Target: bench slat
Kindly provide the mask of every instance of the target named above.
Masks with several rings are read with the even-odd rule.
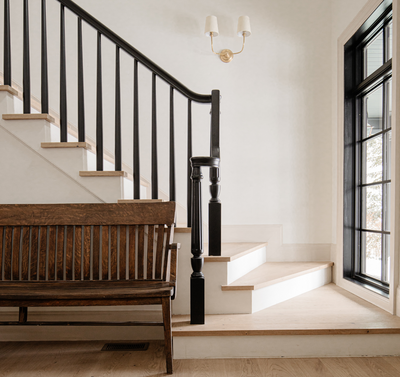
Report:
[[[100,241],[101,227],[99,226],[94,226],[93,229],[93,248],[92,246],[93,252],[93,272],[92,270],[93,278],[94,280],[98,280],[100,277],[99,270],[100,260],[99,262],[100,256],[100,251],[101,239]]]
[[[39,226],[34,226],[33,228],[32,226],[31,241],[31,245],[29,262],[30,268],[30,273],[28,277],[28,280],[37,280],[37,271],[38,249]]]
[[[55,280],[55,274],[56,268],[55,264],[56,240],[56,227],[54,226],[50,226],[48,232],[48,280]]]
[[[164,232],[165,228],[163,224],[159,225],[158,226],[157,244],[156,255],[156,265],[155,278],[157,279],[161,279],[162,275],[162,262],[164,243]]]
[[[11,279],[14,280],[19,280],[19,269],[20,245],[21,227],[14,227],[13,235],[12,258],[12,274]]]
[[[58,226],[57,229],[57,237],[56,258],[56,262],[55,260],[56,268],[56,274],[55,279],[58,280],[63,280],[64,256],[64,245],[65,227],[63,226]]]
[[[91,226],[84,226],[83,250],[83,279],[86,280],[90,280],[90,252],[91,246]]]
[[[117,260],[118,244],[117,246],[118,240],[117,233],[118,229],[117,226],[111,226],[110,229],[110,272],[111,280],[117,280],[117,268],[118,258]]]
[[[75,238],[74,269],[74,280],[81,280],[81,268],[82,248],[82,226],[76,226],[75,229]]]
[[[30,240],[30,235],[31,231],[30,227],[23,227],[22,251],[21,272],[21,280],[28,280],[29,262]]]
[[[40,230],[40,243],[38,257],[38,268],[39,280],[46,280],[46,265],[47,237],[47,227],[43,226],[42,226]]]
[[[144,226],[140,225],[138,227],[138,247],[137,256],[138,274],[137,278],[139,279],[143,279],[144,277],[144,252],[145,254],[144,243],[145,231]]]
[[[154,226],[149,224],[148,229],[148,237],[147,258],[147,277],[148,279],[153,278],[153,268],[154,260],[153,256],[154,250]]]
[[[74,227],[72,226],[67,226],[66,229],[66,240],[65,244],[66,246],[64,260],[65,261],[63,274],[64,273],[63,279],[66,280],[72,280],[73,262],[73,249],[74,231]]]
[[[136,257],[135,253],[136,245],[136,226],[129,226],[129,258],[127,262],[129,266],[129,274],[128,279],[135,279],[135,271]]]
[[[120,250],[119,261],[120,265],[119,272],[119,279],[122,280],[126,280],[126,269],[127,243],[127,226],[123,225],[125,226],[120,226]]]
[[[102,229],[102,280],[108,280],[109,274],[109,227],[107,226],[103,226]]]
[[[0,256],[0,279],[3,280],[4,280],[4,260],[3,256],[4,250],[3,239],[5,242],[5,227],[0,226],[0,245],[1,249]]]

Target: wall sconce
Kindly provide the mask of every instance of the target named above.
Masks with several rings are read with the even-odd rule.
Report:
[[[219,33],[218,27],[217,16],[209,16],[206,18],[205,31],[205,35],[211,37],[211,48],[213,53],[219,55],[221,60],[225,63],[232,61],[234,55],[242,52],[244,48],[245,42],[245,37],[250,37],[251,33],[249,16],[243,16],[239,17],[238,24],[237,33],[239,37],[243,35],[243,44],[242,49],[238,52],[233,53],[231,50],[227,49],[222,50],[219,54],[215,52],[213,46],[213,37],[217,37]]]

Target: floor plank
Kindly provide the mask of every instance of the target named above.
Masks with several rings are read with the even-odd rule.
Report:
[[[101,350],[105,342],[6,342],[0,343],[0,377],[107,377],[148,376],[157,377],[166,376],[165,360],[162,341],[151,341],[148,351],[125,352],[127,351],[103,352]],[[214,359],[174,360],[174,376],[181,377],[321,377],[400,377],[400,357],[377,357],[375,358],[320,358],[298,359]]]

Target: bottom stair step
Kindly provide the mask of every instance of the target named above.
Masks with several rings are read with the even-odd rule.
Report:
[[[400,318],[392,315],[331,283],[322,287],[253,314],[217,315],[206,315],[206,325],[190,325],[189,316],[173,316],[174,358],[179,359],[201,358],[296,357],[326,357],[400,355]]]

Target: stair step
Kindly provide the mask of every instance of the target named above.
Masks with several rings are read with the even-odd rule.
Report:
[[[224,291],[249,290],[256,290],[282,282],[310,273],[323,269],[332,267],[334,262],[267,262],[232,283],[228,285],[224,285],[220,288]]]
[[[36,114],[3,114],[2,118],[5,120],[39,120],[37,119],[49,121],[47,122],[51,123],[54,123],[54,118],[48,114],[34,113]]]
[[[0,85],[0,91],[6,91],[11,94],[15,96],[17,96],[18,95],[18,91],[10,86],[8,85]]]
[[[79,174],[80,177],[127,177],[127,173],[123,171],[80,171]]]
[[[41,145],[42,148],[83,148],[87,150],[92,150],[92,146],[88,143],[84,142],[42,142]]]
[[[222,243],[221,248],[221,256],[208,256],[208,244],[204,245],[204,253],[206,254],[204,257],[204,262],[230,262],[236,259],[240,258],[257,250],[265,246],[267,246],[268,242],[260,243],[246,243]]]

